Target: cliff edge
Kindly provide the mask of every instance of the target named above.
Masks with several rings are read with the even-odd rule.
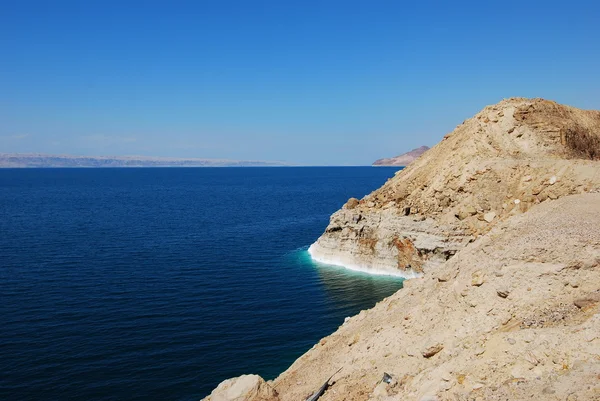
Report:
[[[572,194],[583,193],[600,186],[600,173],[596,160],[600,159],[600,112],[582,110],[541,99],[512,98],[487,107],[472,118],[465,121],[439,143],[377,190],[360,200],[352,198],[340,210],[333,214],[323,235],[308,249],[314,260],[377,273],[396,274],[409,278],[418,276],[431,267],[444,262],[469,243],[509,216],[525,212],[535,204]]]
[[[211,401],[301,401],[314,394],[332,374],[342,367],[318,401],[405,401],[537,400],[562,401],[600,400],[600,209],[600,112],[580,110],[539,99],[510,99],[489,107],[465,122],[421,158],[362,200],[352,199],[332,217],[329,227],[312,250],[367,267],[414,276],[400,291],[346,321],[331,335],[322,339],[276,379],[268,383],[258,376],[243,376],[225,381],[204,400]]]

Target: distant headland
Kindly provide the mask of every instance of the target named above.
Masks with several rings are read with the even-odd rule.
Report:
[[[388,158],[384,158],[376,160],[373,164],[373,166],[406,166],[415,160],[430,148],[427,146],[422,146],[408,152],[394,157]]]

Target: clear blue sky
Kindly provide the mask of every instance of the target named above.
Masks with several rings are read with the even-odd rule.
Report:
[[[0,0],[0,152],[34,152],[100,155],[136,155],[281,160],[302,164],[369,164],[375,159],[400,153],[423,144],[433,145],[455,126],[487,105],[511,96],[543,97],[579,107],[600,109],[600,4],[596,1],[435,1],[230,1]]]

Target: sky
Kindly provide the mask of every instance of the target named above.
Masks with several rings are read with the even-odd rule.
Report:
[[[0,0],[0,153],[25,152],[83,155],[134,155],[265,160],[278,160],[305,165],[369,165],[376,159],[403,153],[420,145],[435,145],[444,135],[485,106],[513,96],[542,97],[581,108],[600,109],[600,1],[410,1],[285,1],[226,1]]]

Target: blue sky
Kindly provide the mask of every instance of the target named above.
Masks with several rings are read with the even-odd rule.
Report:
[[[0,0],[0,152],[34,152],[94,155],[135,155],[280,160],[301,164],[334,165],[366,165],[378,158],[398,154],[424,144],[433,145],[455,126],[489,104],[511,96],[543,97],[579,107],[600,109],[600,3],[593,1],[412,2],[390,1],[223,1]]]

